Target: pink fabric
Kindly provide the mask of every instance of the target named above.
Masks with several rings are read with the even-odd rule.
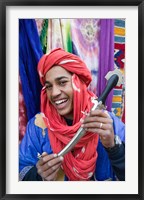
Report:
[[[52,66],[57,65],[61,66],[67,70],[73,73],[72,78],[72,83],[74,91],[74,95],[73,124],[72,126],[68,126],[65,121],[63,117],[59,115],[54,107],[49,101],[47,97],[45,86],[41,92],[41,112],[44,113],[44,120],[48,128],[48,132],[52,148],[54,153],[57,153],[63,149],[74,136],[79,128],[81,124],[80,119],[86,116],[84,116],[83,112],[89,112],[92,106],[91,99],[96,97],[93,93],[87,90],[87,87],[91,81],[91,75],[89,71],[84,62],[80,60],[80,58],[72,54],[66,52],[59,48],[54,50],[48,55],[44,55],[39,62],[38,66],[38,70],[40,77],[41,82],[44,86],[45,80],[45,74]],[[67,177],[71,180],[89,180],[93,174],[95,170],[96,164],[97,154],[96,150],[98,142],[98,135],[93,133],[87,132],[76,145],[72,152],[67,153],[64,157],[64,161],[62,166]]]

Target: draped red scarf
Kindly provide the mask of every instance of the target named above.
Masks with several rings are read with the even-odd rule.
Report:
[[[84,118],[84,112],[89,112],[92,106],[92,98],[95,98],[95,95],[91,92],[87,90],[87,87],[91,81],[91,76],[90,72],[84,62],[77,56],[67,52],[59,48],[54,50],[49,54],[43,55],[38,64],[38,70],[41,82],[43,86],[41,93],[41,112],[44,113],[44,120],[48,129],[48,133],[50,140],[51,145],[54,153],[60,152],[68,143],[74,136],[81,125],[80,119]],[[58,114],[57,110],[54,107],[50,102],[47,97],[45,86],[45,75],[49,69],[56,65],[60,66],[73,73],[72,78],[72,84],[74,92],[73,103],[74,101],[73,112],[73,122],[72,126],[68,126],[64,118]],[[89,180],[94,173],[96,165],[97,153],[98,135],[93,133],[87,132],[80,140],[76,145],[72,151],[68,153],[64,156],[64,160],[62,166],[64,171],[66,175],[69,179],[71,181],[85,180]]]

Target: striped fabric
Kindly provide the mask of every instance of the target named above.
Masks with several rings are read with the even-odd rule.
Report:
[[[125,19],[115,19],[114,30],[114,68],[116,68],[120,69],[124,76],[125,68]],[[124,83],[119,87],[115,87],[113,96],[112,105],[112,112],[121,119],[123,119],[123,122],[125,122],[124,119],[124,105],[125,87],[125,83]]]

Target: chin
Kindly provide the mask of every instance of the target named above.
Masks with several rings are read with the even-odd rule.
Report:
[[[66,112],[62,111],[64,112],[59,112],[60,115],[64,117],[69,119],[73,119],[73,113],[71,112]]]

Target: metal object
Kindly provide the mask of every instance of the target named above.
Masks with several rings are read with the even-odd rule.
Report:
[[[42,156],[39,152],[37,153],[37,157],[39,160]]]
[[[117,84],[119,85],[121,84],[123,79],[120,70],[117,69],[113,71],[108,73],[105,78],[108,80],[107,84],[104,90],[98,99],[94,99],[93,102],[94,104],[91,110],[92,111],[97,109],[101,109],[104,108],[105,101],[107,97],[110,92]],[[58,153],[58,156],[63,156],[71,150],[72,150],[75,145],[77,144],[81,137],[85,135],[86,131],[84,128],[80,127],[75,135],[72,139],[65,147],[65,148]]]

